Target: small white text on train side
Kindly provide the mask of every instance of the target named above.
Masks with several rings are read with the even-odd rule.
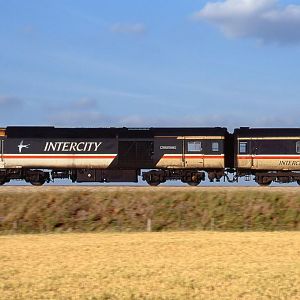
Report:
[[[176,146],[166,146],[162,145],[161,147],[160,145],[160,150],[176,150]]]

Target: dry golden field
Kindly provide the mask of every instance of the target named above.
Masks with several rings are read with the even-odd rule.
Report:
[[[300,232],[290,232],[256,233],[250,232],[240,233],[208,232],[167,232],[162,233],[99,233],[32,235],[22,235],[0,236],[0,299],[150,299],[300,299]]]

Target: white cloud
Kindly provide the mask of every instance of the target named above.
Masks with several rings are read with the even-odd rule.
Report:
[[[277,0],[226,0],[221,2],[209,2],[198,12],[194,15],[194,19],[207,21],[217,26],[227,37],[246,37],[255,38],[266,43],[271,42],[282,44],[300,43],[300,5],[293,5],[281,6]]]
[[[140,35],[144,35],[146,32],[146,26],[142,23],[114,23],[110,28],[110,30],[114,33],[123,34]]]

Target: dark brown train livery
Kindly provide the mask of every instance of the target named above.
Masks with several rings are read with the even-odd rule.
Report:
[[[179,180],[192,186],[196,186],[207,177],[212,182],[218,182],[222,179],[232,182],[237,182],[242,176],[249,180],[253,175],[255,181],[261,185],[268,185],[274,182],[286,183],[293,182],[300,183],[300,128],[289,129],[275,128],[243,128],[235,129],[233,135],[225,128],[218,127],[212,128],[68,128],[43,127],[8,127],[0,130],[0,185],[13,180],[24,180],[34,185],[39,185],[58,179],[70,179],[74,182],[138,182],[139,176],[150,185],[155,186],[168,180]]]

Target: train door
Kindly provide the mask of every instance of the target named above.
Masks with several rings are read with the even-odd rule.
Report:
[[[249,147],[251,149],[250,153],[251,157],[251,165],[252,169],[257,169],[258,167],[259,161],[257,157],[258,153],[258,146],[257,141],[253,141],[253,139],[250,143],[251,148]]]
[[[265,166],[266,161],[261,159],[261,155],[264,153],[265,143],[264,145],[264,140],[252,140],[251,143],[252,168],[254,169],[258,169],[266,167],[268,167],[269,166]]]
[[[205,146],[202,140],[197,139],[183,138],[182,143],[183,141],[183,147],[184,167],[187,168],[192,168],[203,169],[204,167],[204,156],[205,150],[204,148]]]
[[[253,159],[250,146],[250,140],[239,139],[238,142],[238,167],[240,168],[249,169],[253,168]]]
[[[4,151],[4,140],[2,139],[0,139],[0,168],[4,168],[4,159],[3,155]]]
[[[131,169],[138,168],[136,169],[143,168],[153,168],[153,140],[133,140],[127,139],[125,140],[119,139],[118,150],[118,166],[121,168],[126,168]]]

